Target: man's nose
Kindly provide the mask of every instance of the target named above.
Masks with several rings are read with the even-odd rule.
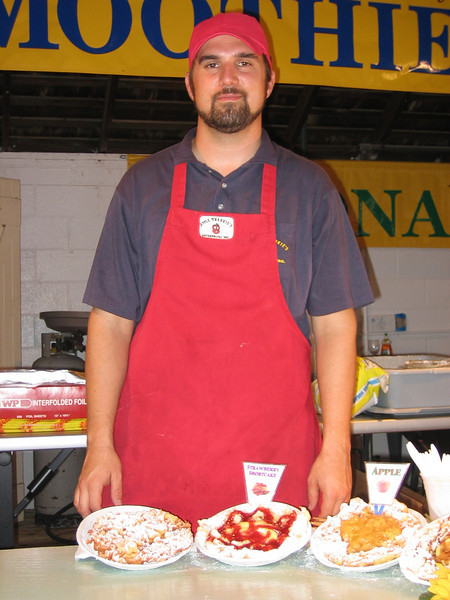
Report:
[[[237,70],[234,64],[224,63],[221,70],[221,79],[222,83],[228,85],[236,82],[238,78]]]

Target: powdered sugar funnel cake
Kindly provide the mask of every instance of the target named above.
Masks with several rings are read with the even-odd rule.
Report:
[[[142,506],[127,505],[104,508],[91,514],[82,521],[77,530],[77,541],[79,546],[75,556],[76,560],[92,557],[115,568],[131,570],[141,570],[157,568],[177,561],[190,550],[193,543],[193,536],[190,524],[170,513],[160,509]]]
[[[447,566],[450,566],[450,558],[448,551],[446,540],[450,540],[450,516],[445,516],[431,522],[418,532],[409,540],[400,557],[400,567],[403,574],[407,579],[413,582],[425,585],[429,585],[431,579],[435,578],[435,572],[437,568],[437,563],[441,562]]]
[[[359,498],[354,498],[347,504],[341,505],[341,510],[337,515],[330,517],[316,530],[311,539],[311,549],[315,557],[323,564],[329,567],[355,572],[362,571],[374,571],[384,569],[398,563],[401,552],[408,539],[424,526],[426,522],[422,516],[396,500],[390,505],[385,506],[382,515],[376,515],[372,506]]]

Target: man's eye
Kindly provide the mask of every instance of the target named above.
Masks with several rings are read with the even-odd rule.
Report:
[[[205,63],[205,68],[216,68],[218,67],[218,63],[216,62],[207,62],[209,63]]]

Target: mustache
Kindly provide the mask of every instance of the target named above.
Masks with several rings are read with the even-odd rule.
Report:
[[[246,92],[235,87],[229,86],[226,87],[222,88],[219,92],[214,95],[214,98],[220,97],[221,95],[226,94],[230,94],[239,95],[244,98],[248,97]]]

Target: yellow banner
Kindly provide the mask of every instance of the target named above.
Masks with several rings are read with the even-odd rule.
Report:
[[[449,93],[450,57],[449,46],[450,0],[139,0],[0,0],[0,69],[12,70],[96,73],[161,77],[183,77],[187,69],[187,52],[191,31],[195,24],[217,13],[235,10],[255,14],[260,19],[270,41],[278,81],[282,83],[322,85],[378,89]]]
[[[419,247],[450,248],[450,170],[448,165],[428,163],[404,163],[369,161],[317,161],[328,173],[337,187],[347,207],[353,228],[361,245],[368,247]]]

